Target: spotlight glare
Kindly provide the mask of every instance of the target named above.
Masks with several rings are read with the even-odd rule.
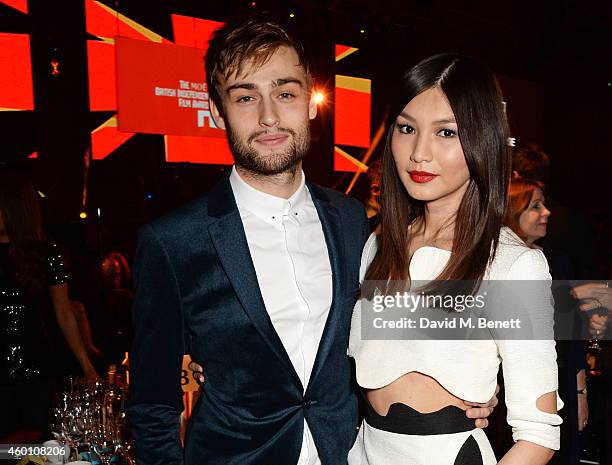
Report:
[[[314,102],[318,105],[324,102],[325,98],[325,95],[321,92],[315,92],[314,97]]]
[[[291,18],[294,18],[295,16],[295,15],[293,12],[289,14],[290,19]]]
[[[82,219],[86,219],[87,217],[87,213],[83,211],[83,213],[82,211],[79,215],[79,217]]]

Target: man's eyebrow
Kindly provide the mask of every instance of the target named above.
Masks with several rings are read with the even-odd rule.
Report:
[[[292,77],[288,77],[284,78],[275,79],[271,84],[273,88],[279,87],[283,85],[293,83],[297,84],[303,88],[303,83],[300,79]],[[259,89],[257,85],[253,83],[236,83],[226,88],[226,92],[228,95],[232,91],[238,89],[255,90]]]
[[[251,90],[255,90],[257,89],[257,85],[252,83],[236,83],[226,88],[226,93],[229,94],[232,90],[241,89]]]
[[[300,79],[292,77],[288,77],[286,78],[281,78],[276,80],[272,82],[273,87],[278,87],[287,84],[291,83],[295,83],[303,87],[303,83]]]

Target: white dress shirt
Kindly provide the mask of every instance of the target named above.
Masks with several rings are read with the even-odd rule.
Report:
[[[332,300],[332,274],[328,251],[320,221],[302,172],[300,186],[289,199],[269,195],[250,186],[241,178],[234,167],[230,176],[230,182],[242,221],[263,300],[272,323],[305,389],[308,384]],[[320,461],[314,441],[305,420],[302,448],[297,465],[319,465]]]

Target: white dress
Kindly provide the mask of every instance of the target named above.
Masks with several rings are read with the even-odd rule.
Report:
[[[512,429],[514,441],[526,440],[554,450],[559,450],[561,417],[542,411],[536,407],[536,400],[544,394],[557,391],[558,386],[555,341],[551,338],[544,340],[364,340],[361,336],[361,299],[356,305],[353,313],[348,354],[355,359],[357,382],[361,388],[374,389],[386,386],[406,373],[417,371],[433,378],[452,394],[461,399],[481,403],[486,402],[493,396],[500,362],[502,363],[506,390],[507,419]],[[479,447],[483,465],[497,463],[484,431],[479,429],[443,434],[401,434],[378,429],[368,424],[366,416],[349,456],[349,465],[452,465],[468,438]],[[502,228],[496,254],[485,274],[484,280],[551,280],[546,259],[541,250],[529,249],[509,228]],[[432,247],[421,247],[414,252],[410,265],[410,279],[428,281],[439,275],[450,257],[449,251]],[[546,298],[526,302],[531,318],[553,329],[553,305],[549,294]],[[362,283],[368,267],[376,254],[377,238],[372,234],[364,247],[361,264],[360,279]],[[557,396],[557,410],[564,405]]]

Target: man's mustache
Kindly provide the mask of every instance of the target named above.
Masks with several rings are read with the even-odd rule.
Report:
[[[269,131],[263,130],[264,131],[259,131],[249,136],[248,141],[249,144],[253,142],[254,140],[263,135],[271,133]],[[290,135],[295,137],[296,136],[296,132],[291,129],[287,128],[276,128],[278,129],[274,132],[277,133],[286,133]]]

